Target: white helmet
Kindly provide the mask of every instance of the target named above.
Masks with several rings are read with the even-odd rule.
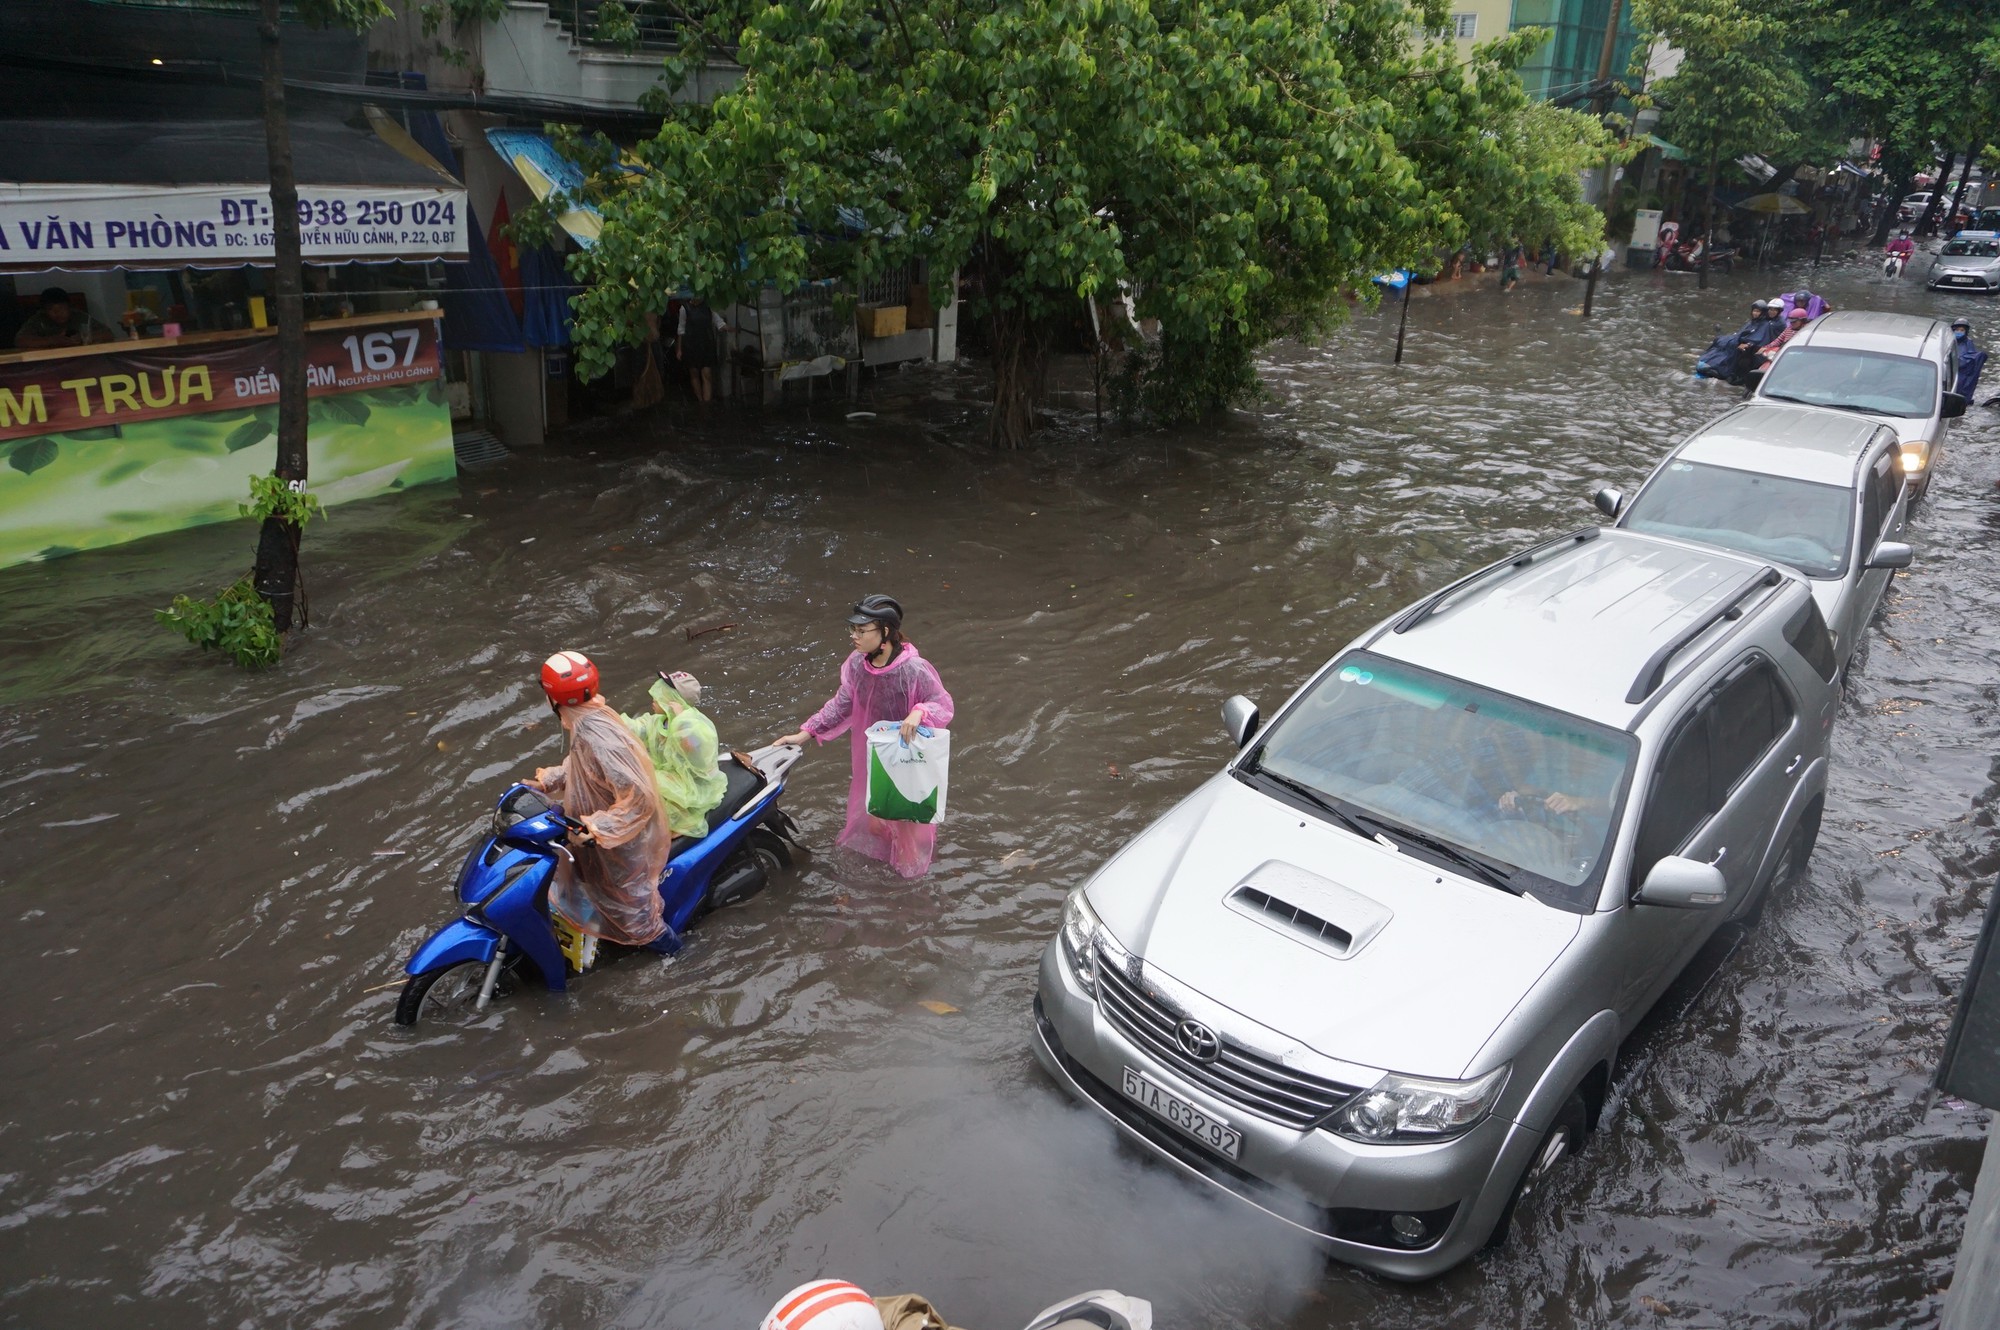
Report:
[[[842,1280],[822,1279],[801,1285],[787,1292],[773,1307],[760,1326],[760,1330],[884,1330],[884,1324],[872,1298],[856,1285]]]

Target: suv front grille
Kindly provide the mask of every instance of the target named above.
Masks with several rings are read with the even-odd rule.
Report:
[[[1175,1035],[1183,1016],[1118,970],[1117,960],[1099,950],[1096,971],[1099,1008],[1115,1027],[1150,1055],[1191,1081],[1258,1115],[1300,1129],[1320,1121],[1362,1088],[1322,1078],[1288,1067],[1222,1039],[1214,1062],[1198,1062],[1182,1051]]]

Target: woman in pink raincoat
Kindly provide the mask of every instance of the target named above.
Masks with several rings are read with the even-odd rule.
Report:
[[[799,731],[776,739],[777,744],[802,745],[808,737],[822,743],[848,730],[851,740],[851,777],[847,821],[837,843],[890,865],[901,877],[916,878],[927,872],[934,854],[936,831],[933,825],[879,819],[867,813],[867,728],[884,720],[899,723],[904,740],[912,738],[919,726],[949,727],[955,708],[936,671],[902,635],[902,608],[894,598],[876,593],[856,604],[848,621],[854,650],[842,665],[839,690]]]

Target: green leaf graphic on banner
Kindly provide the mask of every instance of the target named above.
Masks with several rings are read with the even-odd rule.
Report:
[[[312,404],[315,411],[330,423],[360,425],[367,423],[371,410],[358,394],[341,394],[315,399]]]
[[[107,469],[97,477],[97,485],[106,487],[114,485],[144,470],[153,463],[151,457],[139,457],[120,462]]]
[[[31,474],[47,466],[57,458],[59,448],[55,439],[43,437],[23,442],[12,451],[8,458],[8,465],[25,474]]]
[[[869,814],[882,819],[929,824],[936,820],[938,793],[934,788],[923,802],[912,801],[897,788],[882,765],[879,753],[871,749],[869,757],[871,767],[867,801]]]
[[[263,439],[273,433],[273,425],[261,419],[253,418],[233,429],[224,441],[227,451],[233,453],[255,445]]]
[[[94,441],[122,437],[122,427],[115,425],[96,427],[87,427],[64,432],[62,437],[79,441]]]

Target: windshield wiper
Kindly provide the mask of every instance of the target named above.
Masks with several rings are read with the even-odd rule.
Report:
[[[1383,828],[1388,837],[1409,841],[1470,870],[1492,885],[1517,896],[1523,895],[1522,890],[1512,885],[1511,875],[1443,840],[1418,831],[1391,824]]]
[[[1897,414],[1893,412],[1880,412],[1868,407],[1843,403],[1819,401],[1786,394],[1766,392],[1763,396],[1768,400],[1775,400],[1810,405],[1823,409],[1831,409],[1866,414]]]
[[[1379,833],[1367,826],[1358,818],[1342,809],[1317,791],[1298,781],[1272,771],[1253,759],[1252,763],[1241,769],[1246,775],[1260,776],[1288,790],[1333,818],[1353,833],[1365,839],[1377,839]]]

